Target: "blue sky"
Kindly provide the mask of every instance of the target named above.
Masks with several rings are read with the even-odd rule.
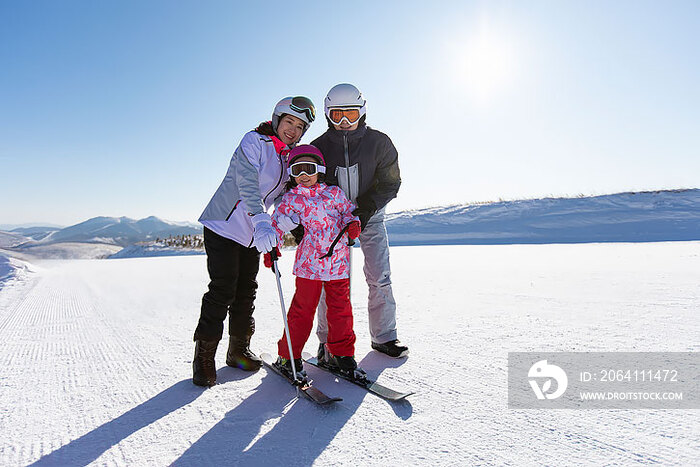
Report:
[[[320,109],[327,89],[340,82],[356,83],[368,100],[368,124],[390,135],[399,151],[403,186],[390,211],[444,204],[514,198],[609,193],[620,191],[700,187],[700,2],[598,1],[491,1],[273,2],[195,1],[4,1],[0,5],[0,224],[39,222],[68,225],[99,215],[196,220],[225,173],[231,154],[244,133],[269,116],[276,101],[289,94],[308,95]],[[308,142],[325,130],[325,121],[316,121],[302,142]]]

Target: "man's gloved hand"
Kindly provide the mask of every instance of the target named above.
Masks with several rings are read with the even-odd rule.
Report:
[[[268,252],[263,255],[263,259],[264,265],[265,267],[273,269],[274,263],[271,252]],[[270,251],[276,251],[276,256],[277,258],[281,257],[281,253],[277,247],[275,246],[273,250]]]
[[[349,238],[351,239],[355,239],[359,237],[361,230],[361,226],[360,222],[356,221],[352,221],[348,226],[347,233]]]
[[[301,245],[300,244],[304,236],[305,231],[303,225],[300,224],[290,232],[293,236],[297,245]]]
[[[365,210],[362,208],[358,208],[353,211],[352,210],[352,214],[360,218],[361,230],[364,230],[370,218],[374,215],[375,211],[369,211]]]
[[[292,213],[290,216],[282,215],[278,215],[276,218],[276,223],[278,228],[284,232],[290,232],[297,227],[300,223],[298,215],[296,213]]]
[[[273,229],[270,215],[266,213],[260,213],[252,217],[252,222],[254,227],[253,240],[253,244],[260,253],[265,253],[270,251],[277,244],[277,240],[274,229]]]
[[[376,213],[376,205],[368,193],[358,197],[356,201],[358,207],[352,212],[352,214],[359,217],[361,225],[361,230],[364,230],[371,217]]]

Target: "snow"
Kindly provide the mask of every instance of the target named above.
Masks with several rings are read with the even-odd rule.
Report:
[[[31,239],[18,234],[15,234],[10,232],[0,231],[0,248],[11,248],[16,247],[31,240]]]
[[[361,251],[356,249],[352,296],[355,313],[358,362],[373,377],[392,388],[417,391],[404,403],[390,403],[313,368],[307,370],[320,389],[345,400],[326,409],[295,397],[294,388],[264,369],[252,374],[224,366],[226,339],[217,353],[218,386],[206,390],[191,385],[192,335],[207,282],[205,256],[91,260],[43,261],[41,270],[0,289],[0,433],[0,465],[153,465],[567,465],[632,464],[697,465],[700,458],[700,413],[692,410],[508,410],[506,361],[508,351],[699,351],[700,338],[700,242],[392,247],[394,291],[399,305],[399,336],[412,349],[409,359],[395,361],[370,350]],[[282,320],[273,273],[261,270],[252,350],[272,352],[282,332]],[[280,258],[285,299],[293,295],[292,254]],[[312,336],[305,349],[314,353],[318,341]]]
[[[627,193],[590,197],[568,198],[549,198],[447,206],[399,212],[387,215],[387,229],[393,245],[448,244],[503,244],[524,243],[528,244],[565,243],[679,241],[700,240],[700,189],[670,191]]]
[[[116,253],[122,249],[122,246],[97,243],[64,242],[66,243],[38,244],[33,244],[30,246],[24,246],[20,249],[14,250],[10,253],[14,256],[33,261],[37,261],[53,259],[99,259],[106,258]]]
[[[110,256],[110,259],[133,258],[147,257],[170,256],[203,255],[205,254],[204,249],[199,249],[175,247],[171,247],[160,244],[148,244],[144,245],[131,245]]]
[[[37,268],[31,264],[9,256],[0,252],[0,290],[7,284],[11,283],[13,281],[20,281],[26,279],[29,274],[36,272]]]

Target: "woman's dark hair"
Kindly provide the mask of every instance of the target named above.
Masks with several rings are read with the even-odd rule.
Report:
[[[262,135],[269,136],[277,136],[272,126],[272,125],[271,121],[267,121],[259,124],[257,128],[255,130],[256,132]]]

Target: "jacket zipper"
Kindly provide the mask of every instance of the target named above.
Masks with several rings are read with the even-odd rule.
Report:
[[[235,204],[230,212],[226,218],[225,221],[228,221],[239,204],[240,204],[241,200],[239,199]]]
[[[344,132],[343,136],[344,144],[344,155],[347,169],[346,174],[348,193],[347,195],[349,200],[352,202],[352,193],[350,179],[350,174],[349,153],[349,149],[347,139],[347,132]]]
[[[263,207],[265,204],[265,202],[268,196],[274,192],[281,182],[284,174],[284,163],[282,159],[282,156],[278,154],[278,157],[280,161],[281,170],[279,178],[276,184],[273,188],[273,189],[268,192],[263,199]]]
[[[276,184],[263,198],[263,206],[265,206],[265,202],[268,196],[273,193],[280,184],[282,180],[284,173],[284,162],[280,153],[278,156],[280,163],[281,169],[279,178]],[[254,240],[254,235],[248,246],[249,248],[252,247]]]

